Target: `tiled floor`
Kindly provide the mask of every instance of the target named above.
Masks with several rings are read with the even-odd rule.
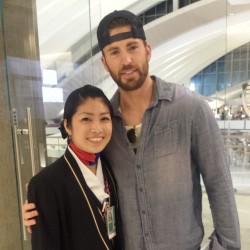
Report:
[[[237,204],[240,223],[241,233],[241,242],[242,250],[250,250],[250,191],[249,193],[244,190],[239,189],[235,194]],[[209,206],[206,194],[204,192],[203,197],[203,221],[205,226],[205,230],[204,245],[208,240],[206,239],[210,236],[209,235],[213,230],[211,215]]]

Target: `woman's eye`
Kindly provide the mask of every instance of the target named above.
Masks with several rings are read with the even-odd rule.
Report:
[[[110,121],[111,120],[110,117],[104,117],[100,120],[105,121]]]
[[[85,117],[80,120],[86,122],[91,121],[91,119],[87,117]]]

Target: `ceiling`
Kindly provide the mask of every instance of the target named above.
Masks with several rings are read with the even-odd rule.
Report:
[[[152,47],[152,58],[150,64],[150,73],[156,75],[166,80],[188,86],[190,82],[190,78],[202,69],[228,52],[250,41],[250,0],[203,0],[174,11],[144,26],[147,38]],[[75,68],[75,63],[92,48],[96,45],[96,28],[101,18],[111,11],[117,9],[127,9],[137,14],[141,14],[145,10],[161,1],[145,0],[135,1],[129,0],[123,1],[99,0],[91,0],[91,6],[89,6],[90,1],[86,0],[37,0],[38,29],[41,64],[43,68],[56,69],[59,78],[63,75],[63,80],[58,84],[67,98],[67,93],[84,84],[89,83],[97,85],[103,89],[109,98],[117,88],[109,76],[102,67],[99,53]],[[64,103],[45,103],[45,114],[47,121],[59,116]]]

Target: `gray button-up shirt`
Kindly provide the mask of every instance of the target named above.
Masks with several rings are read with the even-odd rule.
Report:
[[[240,238],[238,217],[230,173],[221,134],[210,108],[204,99],[198,94],[178,85],[165,82],[158,78],[154,77],[156,84],[153,103],[144,114],[139,145],[136,155],[126,136],[126,131],[119,108],[119,92],[115,94],[112,100],[115,116],[113,120],[113,135],[111,141],[104,152],[104,156],[108,159],[117,181],[118,190],[126,250],[195,250],[199,248],[204,234],[202,222],[202,193],[200,181],[200,176],[202,175],[210,202],[217,238],[224,248],[220,249],[240,249]]]

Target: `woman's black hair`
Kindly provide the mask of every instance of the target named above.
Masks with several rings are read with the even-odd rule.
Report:
[[[82,87],[77,89],[70,93],[65,103],[64,110],[63,120],[60,125],[59,129],[61,132],[62,138],[64,139],[68,137],[68,135],[65,129],[64,125],[64,121],[66,118],[67,122],[67,126],[71,126],[72,118],[74,114],[75,114],[78,107],[82,104],[89,98],[100,98],[104,101],[103,102],[108,108],[112,118],[113,116],[113,109],[109,100],[101,89],[92,85],[86,85]]]

